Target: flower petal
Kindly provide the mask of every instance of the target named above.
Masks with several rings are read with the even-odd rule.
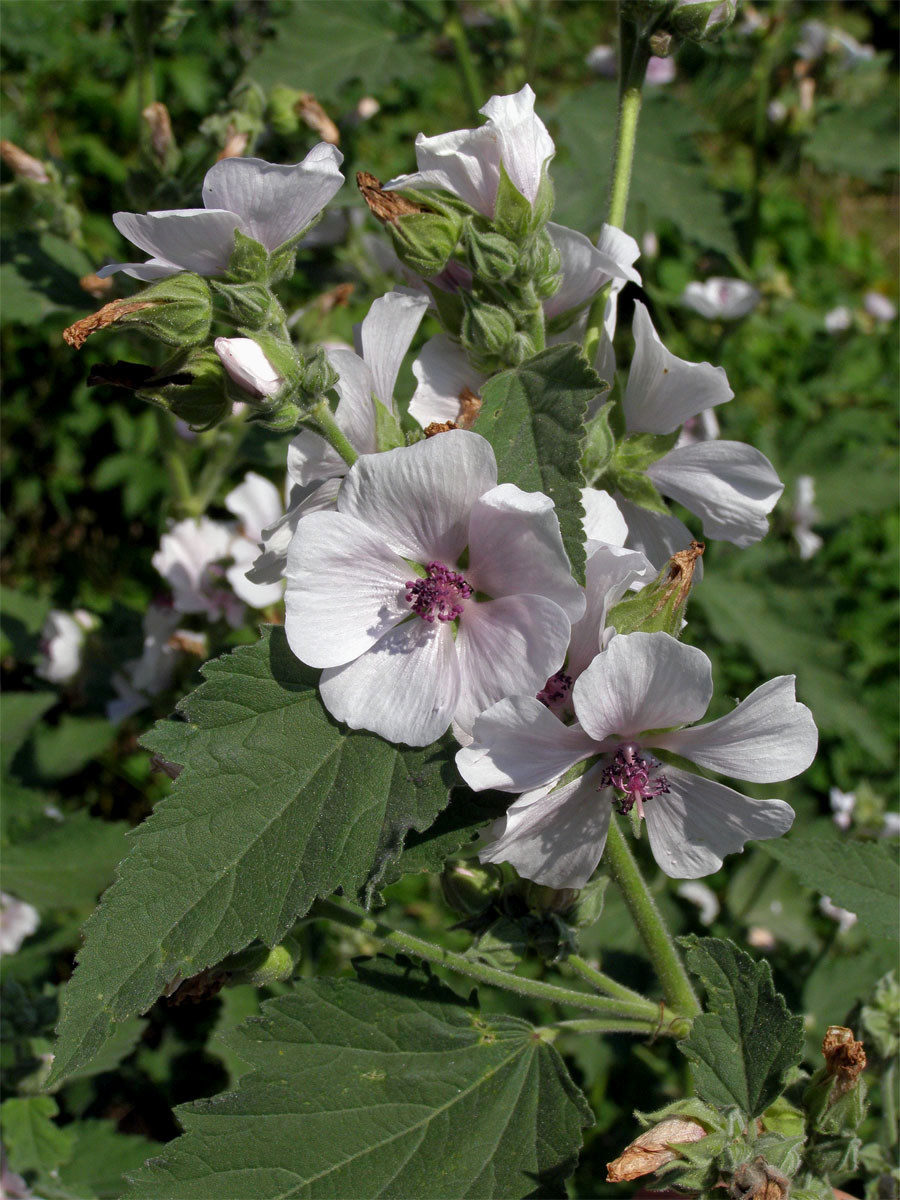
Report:
[[[616,546],[624,546],[628,533],[628,526],[615,500],[605,491],[592,488],[583,488],[580,493],[585,514],[582,523],[586,539]]]
[[[424,564],[434,559],[452,567],[467,543],[470,510],[478,497],[496,485],[496,463],[490,443],[474,433],[454,430],[411,446],[360,457],[348,473],[338,499],[339,512],[351,514],[380,534],[383,541],[399,554]]]
[[[676,357],[665,348],[653,326],[646,308],[640,301],[635,301],[633,324],[635,350],[630,369],[623,404],[627,432],[671,433],[687,420],[702,411],[732,399],[734,394],[728,383],[724,369],[705,363],[691,363]]]
[[[711,538],[728,540],[741,547],[745,547],[761,539],[768,530],[767,514],[772,511],[784,487],[768,459],[753,447],[737,442],[716,440],[675,448],[648,468],[647,475],[662,493],[677,501],[701,518],[705,535]]]
[[[651,849],[660,868],[670,877],[693,879],[713,873],[720,868],[725,855],[741,851],[748,840],[766,840],[785,834],[793,824],[794,813],[789,805],[777,799],[750,799],[720,783],[667,766],[665,773],[671,791],[645,803],[644,810]]]
[[[164,260],[157,258],[152,258],[143,263],[116,263],[108,264],[98,269],[97,274],[100,279],[106,278],[120,271],[133,278],[146,282],[168,277],[180,272],[181,268]]]
[[[536,694],[562,665],[570,633],[570,621],[561,608],[551,600],[535,595],[507,596],[483,603],[468,602],[461,618],[456,644],[462,675],[462,690],[455,720],[463,730],[470,730],[478,714],[504,696]]]
[[[503,817],[496,821],[488,833],[489,841],[478,850],[481,862],[509,862],[522,877],[555,888],[579,888],[586,884],[600,860],[605,846],[612,807],[607,798],[597,792],[599,768],[591,768],[585,775],[530,803],[515,802]]]
[[[631,548],[641,551],[657,570],[661,570],[673,553],[688,548],[694,539],[694,534],[677,517],[652,512],[626,500],[617,492],[614,499],[627,522],[629,532],[626,544]],[[696,584],[702,577],[702,560],[698,560],[694,578]]]
[[[511,484],[501,484],[480,497],[473,506],[469,526],[469,564],[465,577],[478,590],[494,598],[520,594],[534,594],[546,596],[560,606],[571,620],[577,620],[585,610],[584,593],[572,577],[569,561],[565,551],[553,502],[541,492],[525,492]]]
[[[257,609],[264,609],[280,602],[283,592],[283,581],[279,580],[260,584],[247,578],[247,571],[257,557],[257,547],[255,543],[242,538],[236,538],[232,544],[232,556],[235,560],[234,564],[226,570],[226,577],[236,596],[245,603]]]
[[[543,304],[545,317],[552,318],[586,304],[602,287],[614,280],[621,281],[622,287],[628,279],[640,283],[640,276],[629,263],[618,260],[605,250],[597,247],[583,233],[551,222],[547,226],[547,231],[561,258],[562,283],[558,291]]]
[[[312,149],[301,163],[290,165],[276,165],[254,158],[226,158],[215,164],[205,175],[202,193],[204,206],[209,209],[223,208],[239,215],[242,232],[261,243],[268,251],[273,251],[305,229],[340,188],[345,179],[338,169],[344,157],[336,147],[321,142]]]
[[[340,666],[355,659],[411,613],[404,598],[411,571],[407,564],[387,547],[381,537],[352,516],[334,512],[316,512],[301,518],[288,549],[285,631],[292,650],[300,660],[314,667]]]
[[[573,679],[577,678],[600,651],[609,609],[621,599],[634,581],[653,579],[655,571],[643,554],[616,546],[589,543],[589,555],[586,566],[586,610],[584,616],[573,625],[565,672]]]
[[[764,683],[726,716],[703,725],[671,732],[654,738],[649,744],[672,751],[703,767],[752,782],[772,782],[790,778],[807,769],[815,757],[818,735],[810,709],[795,700],[795,676],[782,676]]]
[[[555,145],[542,121],[534,112],[535,92],[526,83],[518,93],[492,96],[479,111],[489,118],[489,126],[495,130],[500,142],[500,154],[503,165],[511,181],[523,196],[533,204],[541,182],[543,167],[555,155]]]
[[[273,397],[285,382],[272,365],[257,342],[250,338],[242,337],[235,338],[217,337],[214,341],[214,348],[228,374],[241,388],[257,398]]]
[[[489,124],[476,129],[466,129],[449,132],[429,138],[420,132],[416,139],[416,157],[419,170],[413,174],[396,177],[383,185],[384,189],[409,188],[420,189],[441,188],[453,193],[483,215],[489,217],[493,215],[499,178],[500,144],[496,131]]]
[[[576,715],[583,728],[598,742],[614,734],[627,738],[635,738],[643,731],[691,723],[704,715],[712,695],[711,664],[703,651],[677,641],[665,633],[632,633],[615,637],[606,650],[596,656],[574,684],[573,699]]]
[[[280,519],[283,512],[283,505],[279,491],[271,481],[252,471],[245,474],[243,482],[225,496],[225,505],[238,519],[241,524],[244,536],[253,544],[262,540],[263,530]]]
[[[556,781],[573,765],[596,751],[596,744],[578,725],[566,726],[533,696],[515,695],[506,697],[483,711],[474,722],[472,742],[457,753],[456,763],[462,777],[471,788],[478,791],[491,788],[514,792],[528,791]]]
[[[434,422],[458,421],[460,416],[460,400],[465,389],[478,394],[487,377],[471,367],[462,348],[442,333],[428,340],[413,363],[412,368],[418,384],[409,406],[409,414],[424,428]]]
[[[390,631],[376,645],[346,666],[324,671],[320,680],[320,693],[324,704],[335,717],[354,729],[369,729],[389,741],[417,746],[433,743],[448,727],[457,704],[460,679],[452,632],[448,625],[439,622],[429,623],[416,618]]]
[[[402,292],[392,292],[375,301],[362,323],[360,331],[362,355],[372,375],[374,394],[390,412],[395,412],[393,394],[400,366],[422,319],[431,301],[426,294],[414,295]]]
[[[218,275],[225,272],[233,251],[235,230],[241,227],[240,218],[230,211],[199,209],[153,211],[146,214],[118,212],[113,215],[113,224],[123,236],[149,254],[180,269],[204,275]]]

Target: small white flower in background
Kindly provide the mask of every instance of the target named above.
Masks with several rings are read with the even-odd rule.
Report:
[[[486,217],[493,218],[502,162],[510,181],[532,205],[538,193],[544,168],[555,153],[555,145],[543,123],[534,111],[535,94],[527,83],[517,94],[493,96],[479,111],[488,118],[487,124],[475,129],[457,130],[429,138],[420,133],[416,139],[417,172],[392,179],[383,186],[387,189],[420,189],[439,188],[454,194]]]
[[[829,800],[834,822],[838,827],[844,830],[848,829],[852,822],[852,816],[856,803],[856,793],[846,793],[835,787],[831,787],[829,793]]]
[[[761,951],[771,951],[775,949],[777,944],[777,940],[772,932],[764,927],[756,926],[751,926],[747,933],[747,941],[750,946]]]
[[[250,338],[243,337],[235,338],[217,337],[214,341],[214,347],[227,373],[240,388],[256,398],[266,398],[276,395],[281,388],[284,381],[269,361],[257,342]]]
[[[458,752],[456,762],[465,781],[476,790],[493,788],[521,794],[492,828],[479,854],[483,861],[509,862],[526,878],[557,888],[584,886],[602,857],[613,807],[623,814],[635,809],[645,821],[654,857],[666,875],[694,879],[718,870],[725,855],[741,850],[747,841],[778,837],[790,828],[795,814],[784,801],[750,799],[724,785],[658,761],[650,749],[669,751],[704,768],[758,782],[772,782],[799,774],[813,761],[818,737],[809,709],[795,700],[793,676],[778,677],[761,686],[725,717],[693,728],[674,728],[702,718],[712,696],[711,665],[705,654],[662,633],[617,635],[580,676],[571,691],[576,723],[567,727],[532,696],[509,695],[481,714],[474,724],[472,744]],[[560,783],[572,766],[592,759],[582,776]]]
[[[787,118],[789,110],[784,102],[777,98],[770,101],[767,107],[767,117],[770,122],[775,125],[781,125]]]
[[[808,475],[800,475],[795,482],[794,502],[791,515],[793,535],[798,544],[801,560],[807,560],[814,556],[823,544],[823,539],[811,530],[811,526],[821,517],[814,504],[815,494],[815,482],[813,477]]]
[[[168,689],[172,684],[179,648],[174,640],[180,615],[173,607],[151,603],[143,617],[144,640],[141,656],[124,662],[122,671],[113,675],[111,680],[116,694],[106,705],[106,716],[113,722],[122,721],[147,706],[151,698]],[[177,631],[183,635],[187,631]]]
[[[40,917],[37,908],[4,892],[0,892],[0,954],[13,954],[18,951],[23,941],[34,934],[40,926]]]
[[[853,325],[853,314],[851,309],[845,305],[840,305],[826,313],[824,319],[824,325],[827,332],[834,334],[848,330]]]
[[[153,566],[166,579],[173,591],[173,606],[178,613],[205,613],[210,621],[223,617],[235,628],[243,619],[244,607],[228,587],[223,586],[226,571],[220,564],[230,557],[233,531],[230,526],[204,516],[198,519],[187,518],[172,525],[167,533],[162,536],[159,549],[152,557]]]
[[[720,905],[716,894],[706,885],[697,881],[692,880],[680,883],[675,892],[682,898],[695,905],[699,911],[698,915],[701,923],[707,926],[711,925],[720,912]]]
[[[41,636],[42,660],[36,669],[36,674],[49,682],[60,684],[70,681],[81,669],[83,648],[86,634],[98,625],[98,619],[84,609],[76,609],[72,614],[59,610],[51,610],[44,623]]]
[[[674,81],[676,74],[676,65],[673,57],[662,58],[657,56],[651,56],[648,62],[645,78],[646,83],[652,85],[664,85]]]
[[[586,56],[585,62],[589,69],[599,76],[612,79],[616,77],[618,68],[616,51],[614,46],[601,44],[593,47]]]
[[[871,61],[875,54],[874,46],[861,44],[854,38],[838,27],[831,27],[818,20],[814,19],[804,22],[801,28],[801,40],[794,46],[794,53],[804,61],[813,62],[822,57],[827,51],[838,50],[842,51],[841,65],[847,69],[861,62]]]
[[[709,319],[736,320],[750,313],[760,302],[760,293],[756,288],[740,279],[720,277],[711,277],[703,282],[695,281],[688,284],[681,297],[682,304]]]
[[[144,214],[116,212],[112,221],[123,236],[152,257],[144,263],[113,263],[96,272],[102,278],[119,271],[144,281],[162,278],[185,270],[210,277],[225,274],[234,248],[236,230],[261,243],[270,253],[293,239],[309,225],[343,184],[344,178],[338,169],[344,157],[334,146],[321,142],[297,165],[275,165],[256,158],[223,158],[206,173],[202,190],[203,208],[155,211]]]
[[[882,830],[880,832],[880,836],[885,837],[895,837],[900,836],[900,812],[889,811],[884,813]]]
[[[362,121],[368,120],[375,116],[381,109],[380,103],[374,97],[368,96],[364,96],[357,104],[355,112],[357,117]]]
[[[894,304],[885,296],[881,293],[876,291],[869,291],[864,295],[863,304],[865,311],[877,321],[883,323],[893,322],[897,315],[897,310]]]
[[[856,914],[844,908],[833,904],[829,896],[822,896],[819,901],[819,908],[822,913],[838,924],[840,934],[844,933],[855,925],[858,919]]]
[[[283,583],[280,577],[274,580],[253,578],[249,577],[261,557],[260,550],[265,554],[266,532],[284,518],[284,507],[280,493],[271,481],[253,472],[247,472],[242,483],[225,496],[225,505],[238,519],[238,528],[230,543],[229,553],[234,562],[225,570],[226,578],[237,596],[253,608],[264,609],[278,603],[282,599]]]
[[[658,237],[655,231],[649,230],[643,236],[641,240],[641,252],[646,259],[655,259],[659,254],[660,247]]]
[[[584,613],[584,594],[572,578],[552,501],[540,493],[526,493],[511,484],[497,485],[496,462],[490,444],[477,435],[455,429],[409,447],[361,457],[348,473],[337,499],[337,509],[302,517],[288,552],[285,630],[290,646],[301,662],[324,669],[320,682],[321,699],[332,714],[352,728],[370,729],[390,741],[423,746],[439,737],[454,720],[465,730],[484,707],[510,692],[536,692],[563,663],[572,623]]]

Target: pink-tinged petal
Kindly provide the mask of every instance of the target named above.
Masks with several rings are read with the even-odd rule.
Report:
[[[316,482],[345,474],[347,469],[347,464],[325,439],[311,430],[303,430],[289,443],[287,458],[287,474],[295,485],[305,488]]]
[[[705,535],[711,538],[728,540],[741,547],[745,547],[761,539],[768,530],[767,514],[772,511],[784,487],[768,459],[753,447],[737,442],[715,440],[674,449],[649,467],[646,473],[661,493],[677,501],[701,518]]]
[[[592,768],[583,776],[530,803],[514,802],[505,815],[497,821],[488,833],[489,841],[478,850],[481,862],[509,862],[522,877],[555,888],[579,888],[586,884],[599,862],[605,847],[612,807],[605,795],[598,792],[599,769]]]
[[[748,840],[766,840],[780,836],[790,830],[795,814],[789,805],[777,799],[751,799],[722,784],[667,766],[664,772],[671,791],[645,802],[644,811],[651,849],[660,868],[670,877],[690,879],[702,877],[718,870],[725,856],[742,850]]]
[[[536,694],[562,665],[570,633],[570,621],[561,608],[551,600],[534,594],[505,597],[484,603],[469,602],[461,616],[456,646],[462,674],[462,691],[455,719],[463,730],[471,729],[476,717],[488,707],[505,696]]]
[[[371,371],[375,395],[389,411],[394,412],[393,395],[399,369],[422,319],[430,304],[428,295],[413,295],[401,292],[392,292],[374,302],[362,324],[360,332],[363,358]]]
[[[367,652],[346,666],[324,671],[320,680],[320,693],[324,704],[332,715],[354,729],[367,729],[392,742],[417,746],[431,744],[448,728],[459,698],[460,680],[452,633],[448,625],[437,622],[431,624],[416,618],[392,630]]]
[[[375,453],[375,413],[373,400],[374,380],[369,365],[352,350],[336,347],[327,351],[328,360],[340,377],[335,387],[339,400],[335,415],[336,422],[359,454]]]
[[[583,488],[580,493],[585,514],[582,523],[586,539],[615,546],[624,546],[628,535],[628,526],[616,501],[605,491],[592,488]]]
[[[463,350],[442,333],[427,341],[411,366],[418,384],[409,406],[409,414],[424,428],[433,422],[460,421],[460,398],[466,390],[478,394],[487,377],[472,368]]]
[[[643,731],[691,723],[704,716],[712,695],[711,664],[703,651],[679,642],[665,633],[632,633],[615,637],[606,650],[599,654],[580,676],[573,686],[573,701],[576,714],[584,729],[598,742],[614,735],[634,739]]]
[[[687,420],[704,410],[731,400],[734,394],[728,383],[724,369],[705,363],[691,363],[676,357],[664,347],[653,326],[646,308],[640,301],[635,301],[633,324],[635,350],[630,369],[623,404],[627,432],[671,433]]]
[[[748,781],[769,783],[790,778],[807,769],[815,757],[819,737],[810,709],[795,700],[795,676],[781,676],[763,684],[726,716],[706,724],[657,736],[649,744],[672,751],[700,766]]]
[[[351,514],[381,535],[382,540],[404,557],[424,563],[435,560],[452,567],[467,543],[469,514],[477,498],[496,484],[496,463],[491,445],[477,434],[463,431],[451,431],[411,446],[361,457],[348,473],[338,499],[339,512]]]
[[[555,155],[555,145],[542,121],[534,112],[535,94],[527,83],[517,94],[494,95],[479,111],[489,119],[499,138],[501,159],[509,179],[524,197],[533,204],[541,182],[543,167]]]
[[[300,519],[288,550],[285,632],[292,650],[303,662],[315,667],[333,667],[352,661],[383,637],[389,630],[409,616],[410,606],[405,602],[406,582],[412,574],[407,564],[386,546],[381,538],[353,517],[334,512],[316,512]]]
[[[416,139],[416,157],[419,170],[413,174],[396,177],[383,185],[387,189],[418,189],[441,188],[451,192],[485,216],[493,216],[499,178],[500,144],[497,132],[489,124],[476,129],[457,130],[429,138],[419,133]]]
[[[157,258],[153,258],[142,264],[128,263],[115,263],[104,266],[97,271],[98,278],[104,279],[120,271],[125,274],[141,281],[148,282],[167,277],[180,272],[182,268]]]
[[[620,280],[622,285],[629,279],[640,283],[640,276],[630,265],[619,261],[595,245],[584,235],[575,230],[550,222],[547,226],[547,231],[561,258],[562,283],[558,291],[544,303],[545,317],[552,318],[586,304],[602,287],[614,280]]]
[[[585,610],[584,593],[572,577],[569,561],[565,551],[553,502],[545,494],[524,492],[513,484],[502,484],[481,496],[473,506],[469,526],[469,564],[465,577],[478,590],[494,598],[522,594],[545,595],[561,607],[570,620],[577,620]]]
[[[235,338],[217,337],[214,341],[214,347],[227,373],[237,385],[254,397],[261,398],[275,396],[285,382],[272,365],[257,342],[250,338]]]
[[[565,671],[574,681],[601,650],[609,609],[625,595],[632,583],[653,578],[656,572],[643,554],[616,546],[588,543],[589,555],[586,566],[586,610],[584,616],[573,625]]]
[[[756,307],[760,300],[760,294],[757,289],[743,280],[720,277],[711,277],[704,282],[694,281],[688,284],[681,298],[682,303],[709,319],[734,320],[746,315]]]
[[[303,516],[319,511],[334,510],[337,496],[342,480],[336,477],[303,489],[295,486],[292,490],[288,510],[276,521],[261,531],[261,549],[246,577],[252,582],[262,584],[280,582],[285,577],[288,549],[298,523]]]
[[[657,570],[661,570],[670,557],[678,551],[688,549],[695,536],[677,517],[653,512],[627,501],[618,492],[614,498],[628,524],[629,535],[626,543],[628,547],[641,551]],[[699,582],[702,577],[702,560],[698,560],[694,581]]]
[[[467,785],[477,791],[492,789],[515,792],[527,791],[555,782],[575,763],[596,752],[596,745],[578,725],[566,726],[552,714],[548,708],[533,696],[507,696],[482,712],[474,722],[471,742],[457,753],[456,764]]]
[[[239,217],[230,211],[199,209],[184,209],[151,212],[146,214],[118,212],[113,215],[113,223],[120,233],[135,245],[156,258],[185,270],[204,275],[219,275],[226,271],[234,246],[234,233],[241,225]]]
[[[225,505],[239,520],[244,536],[253,543],[261,541],[264,529],[279,520],[283,513],[283,506],[280,492],[271,481],[254,472],[247,472],[242,483],[228,493],[225,498]]]
[[[338,169],[344,157],[336,147],[322,143],[314,147],[301,163],[290,165],[276,165],[254,158],[226,158],[215,164],[206,174],[202,194],[206,209],[224,208],[239,216],[242,232],[272,251],[293,238],[309,225],[343,184],[344,178]]]

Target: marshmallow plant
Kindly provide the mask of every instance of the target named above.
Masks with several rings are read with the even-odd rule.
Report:
[[[724,1180],[734,1195],[776,1195],[741,1183],[749,1171],[799,1172],[804,1138],[763,1123],[799,1055],[800,1031],[761,965],[729,941],[688,942],[687,963],[709,993],[703,1013],[682,953],[653,900],[668,884],[727,872],[746,845],[786,835],[795,813],[783,797],[740,793],[714,775],[767,785],[796,776],[813,762],[818,735],[787,674],[762,683],[730,711],[724,700],[708,721],[713,669],[686,614],[707,537],[746,547],[762,538],[783,485],[758,449],[720,437],[715,414],[739,403],[721,367],[679,359],[664,347],[639,291],[638,245],[623,229],[641,85],[651,53],[718,35],[735,14],[730,1],[622,0],[620,122],[608,217],[597,241],[553,223],[552,140],[530,87],[490,98],[476,127],[416,138],[416,170],[382,184],[364,175],[360,186],[408,272],[404,287],[374,300],[350,347],[297,347],[275,289],[292,267],[296,242],[341,184],[339,151],[323,144],[292,168],[229,158],[207,172],[200,208],[115,216],[117,228],[152,259],[105,268],[157,283],[70,339],[134,316],[175,350],[175,358],[141,378],[139,392],[208,432],[209,466],[185,486],[152,562],[171,590],[171,605],[146,632],[145,654],[118,677],[123,714],[159,690],[181,622],[240,630],[248,606],[272,618],[258,639],[206,664],[205,681],[143,739],[178,780],[146,824],[92,922],[65,998],[49,1087],[89,1068],[126,1022],[192,977],[280,985],[246,1044],[256,1069],[238,1095],[185,1117],[186,1133],[134,1179],[134,1197],[192,1194],[505,1197],[560,1192],[590,1111],[551,1042],[583,1033],[676,1037],[696,1069],[687,1164],[676,1180],[697,1191]],[[475,942],[455,952],[405,929],[392,929],[367,913],[402,874],[434,871]],[[607,879],[615,880],[657,979],[645,996],[578,953],[578,930],[600,921]],[[406,954],[361,966],[357,979],[298,979],[299,929],[313,918],[350,928],[361,946]],[[230,489],[248,420],[289,436],[286,504],[272,480],[252,471]],[[423,971],[423,962],[542,1003],[543,1025],[477,1008]],[[65,680],[78,667],[78,630],[58,617],[51,634],[67,648],[47,655],[44,678]],[[397,397],[397,379],[408,355],[417,387],[408,406]],[[624,288],[632,289],[632,331],[616,329]],[[849,1100],[833,1133],[851,1139]],[[526,952],[545,964],[513,971]]]

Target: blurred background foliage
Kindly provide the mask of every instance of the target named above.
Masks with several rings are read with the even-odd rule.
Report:
[[[531,83],[556,144],[557,219],[595,236],[602,222],[614,125],[615,83],[585,65],[591,48],[614,41],[615,5],[594,0],[494,0],[462,5],[429,0],[156,0],[4,0],[2,136],[44,164],[45,182],[2,171],[2,347],[4,379],[2,474],[3,888],[39,908],[41,926],[4,965],[5,1111],[19,1165],[47,1196],[118,1196],[120,1175],[177,1132],[172,1105],[226,1088],[243,1068],[215,1036],[258,1008],[261,993],[246,985],[180,1005],[161,1000],[144,1020],[128,1022],[108,1056],[54,1099],[37,1096],[62,983],[71,971],[81,925],[128,847],[124,837],[170,786],[136,742],[153,717],[170,713],[179,690],[119,724],[105,717],[112,672],[140,651],[142,614],[164,586],[150,563],[167,520],[168,477],[156,449],[164,417],[110,388],[86,386],[91,366],[121,358],[156,363],[152,344],[113,331],[73,353],[59,337],[64,326],[135,286],[121,274],[104,290],[90,277],[100,264],[130,256],[109,220],[112,212],[197,205],[203,175],[230,140],[268,161],[297,162],[321,138],[297,113],[297,93],[312,92],[338,128],[348,182],[308,245],[283,296],[301,342],[348,339],[373,300],[391,286],[382,238],[351,182],[359,169],[385,179],[414,166],[413,138],[477,123],[475,101]],[[628,287],[619,308],[625,346],[633,299],[641,295],[672,352],[724,365],[736,397],[719,415],[723,436],[752,443],[769,456],[787,485],[767,540],[747,551],[712,543],[690,610],[687,637],[714,658],[719,714],[768,676],[793,672],[822,732],[819,758],[803,777],[777,789],[798,811],[797,829],[832,831],[835,838],[877,838],[896,800],[897,322],[877,300],[898,301],[897,7],[893,0],[778,0],[745,7],[727,36],[711,48],[682,47],[672,82],[646,88],[627,228],[642,242],[643,291]],[[718,910],[706,927],[764,952],[793,1008],[806,1014],[811,1062],[826,1025],[851,1019],[896,958],[891,944],[858,925],[844,930],[818,907],[829,886],[803,887],[789,867],[756,847],[707,881]],[[655,1108],[685,1089],[684,1064],[674,1047],[572,1037],[558,1041],[598,1114],[571,1195],[617,1195],[602,1166],[630,1139],[630,1110]],[[96,613],[83,675],[59,689],[37,676],[44,619],[52,608]],[[388,890],[389,920],[462,948],[470,944],[432,877],[409,876]],[[583,950],[634,987],[651,985],[650,970],[619,898],[609,890],[603,920],[580,936]],[[679,303],[686,283],[713,275],[741,277],[760,289],[761,303],[740,322],[706,320]],[[306,925],[301,974],[344,971],[352,955],[375,950],[363,937]],[[283,485],[286,439],[255,430],[240,465]],[[795,538],[797,478],[813,477],[819,551],[804,561]],[[699,907],[658,876],[657,896],[675,931],[702,930]],[[152,101],[166,104],[175,142],[161,155],[141,114]],[[858,796],[850,829],[838,834],[828,805],[831,788]],[[257,636],[251,624],[208,629],[212,653]],[[460,37],[470,45],[478,77],[465,86],[457,56]],[[200,434],[190,449],[198,471],[216,434]],[[808,53],[813,21],[831,31],[817,55]],[[825,315],[846,306],[845,328],[829,332]],[[508,1011],[519,1002],[485,992],[482,1003]],[[30,1162],[23,1127],[44,1136]],[[192,666],[178,680],[181,693],[200,681]],[[399,379],[402,397],[414,387],[408,363]],[[523,1015],[550,1020],[555,1014],[522,1005]],[[426,320],[415,345],[437,330]],[[533,957],[522,970],[549,970]]]

